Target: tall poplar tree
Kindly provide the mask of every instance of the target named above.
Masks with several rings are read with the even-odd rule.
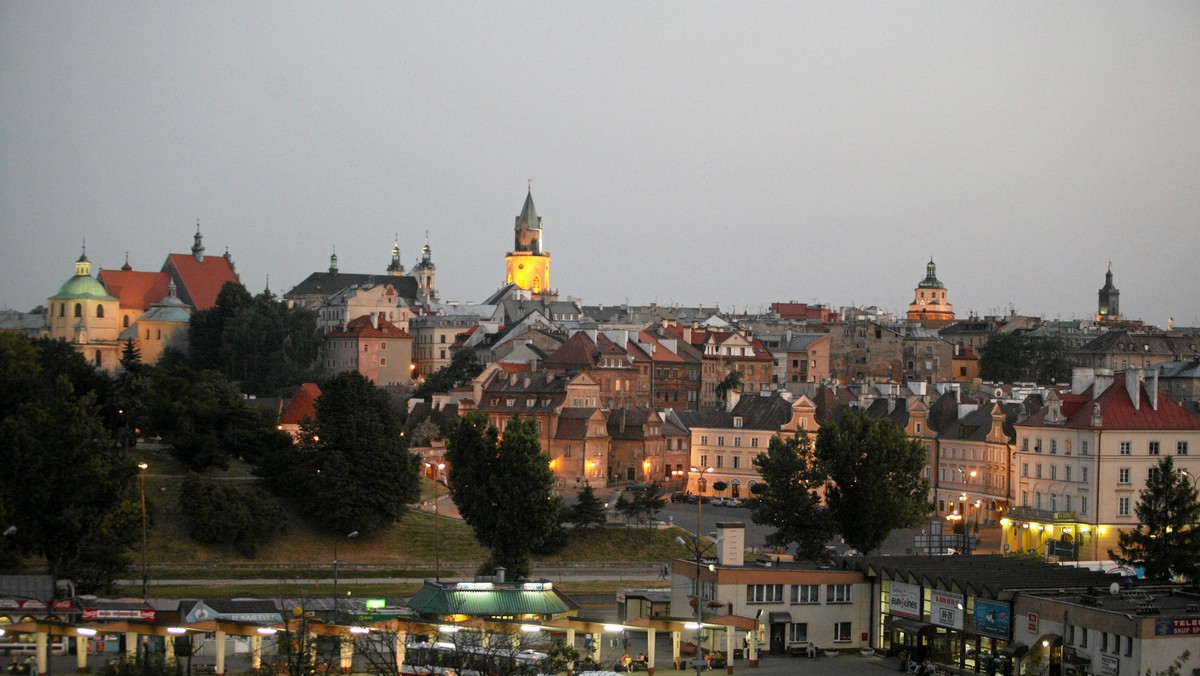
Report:
[[[497,567],[505,567],[512,580],[529,576],[531,553],[560,535],[564,513],[561,499],[553,495],[554,476],[549,467],[549,457],[541,450],[535,421],[517,416],[509,421],[502,436],[483,414],[473,413],[462,418],[448,440],[446,458],[450,466],[448,481],[452,496],[463,518],[472,528],[478,540],[492,551],[490,557],[480,568],[479,574],[493,574]]]
[[[1194,583],[1200,580],[1200,509],[1196,486],[1190,477],[1176,470],[1172,457],[1166,456],[1155,466],[1135,506],[1135,513],[1140,524],[1136,529],[1121,531],[1118,537],[1118,550],[1109,550],[1109,555],[1120,564],[1142,566],[1148,579],[1168,580],[1179,574]]]

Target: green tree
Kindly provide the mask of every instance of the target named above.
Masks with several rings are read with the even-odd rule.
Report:
[[[43,557],[50,576],[76,578],[85,591],[98,591],[87,580],[111,578],[111,574],[129,564],[124,554],[137,538],[139,521],[128,522],[128,514],[141,514],[127,505],[136,498],[136,464],[114,443],[100,416],[94,392],[77,398],[67,376],[58,376],[55,386],[45,397],[38,396],[7,413],[0,422],[0,465],[6,469],[0,475],[0,489],[7,515],[17,530],[13,537],[23,551]],[[88,560],[89,554],[109,550],[104,563]],[[82,580],[80,574],[84,568],[100,565],[103,569]]]
[[[327,533],[342,534],[356,530],[365,533],[386,529],[403,517],[411,504],[419,498],[419,459],[407,449],[399,417],[387,394],[356,371],[342,372],[321,386],[322,392],[316,403],[316,420],[303,430],[300,443],[295,447],[278,451],[260,465],[259,471],[275,494],[294,498],[302,512],[319,524]]]
[[[226,282],[219,292],[213,307],[194,313],[189,322],[188,332],[189,358],[194,367],[200,370],[219,370],[222,366],[222,346],[226,323],[232,320],[239,310],[250,307],[253,302],[252,296],[240,283]]]
[[[275,429],[270,413],[249,407],[233,383],[216,370],[197,371],[184,363],[172,361],[152,369],[147,392],[147,428],[173,447],[175,457],[195,472],[214,467],[224,470],[235,456],[254,462],[260,453],[291,444],[286,434]]]
[[[248,558],[254,557],[259,547],[286,529],[287,519],[282,503],[274,496],[258,487],[222,484],[189,472],[184,479],[178,503],[188,525],[188,533],[194,540],[206,544],[232,547],[240,554]]]
[[[540,448],[536,424],[533,420],[515,417],[509,421],[502,437],[482,413],[472,413],[462,418],[448,440],[446,458],[450,466],[448,477],[451,494],[464,520],[473,530],[478,540],[492,551],[490,557],[479,570],[483,575],[492,573],[502,565],[515,580],[527,577],[530,572],[530,555],[548,541],[560,538],[564,511],[561,500],[553,495],[554,476],[549,467],[549,458]]]
[[[757,492],[751,503],[751,517],[755,523],[774,527],[775,531],[766,536],[766,545],[786,549],[794,545],[796,559],[813,561],[828,558],[826,544],[836,533],[836,526],[830,513],[822,504],[819,490],[824,482],[825,476],[816,460],[811,436],[803,429],[788,437],[775,436],[770,440],[767,451],[758,455],[753,462],[765,482],[755,485]]]
[[[720,401],[726,401],[728,397],[729,392],[739,390],[741,386],[742,373],[738,370],[731,368],[730,369],[724,379],[715,386],[715,393]]]
[[[1026,351],[1025,341],[1020,337],[1011,333],[993,333],[988,336],[987,342],[981,347],[979,363],[981,379],[993,382],[1011,383],[1023,380],[1026,372],[1025,366],[1029,361],[1029,356]]]
[[[606,521],[604,504],[596,495],[590,484],[585,484],[578,493],[577,502],[571,508],[568,521],[580,530],[586,530],[592,527],[603,526]]]
[[[421,383],[414,391],[413,396],[417,398],[424,398],[435,393],[444,393],[469,382],[482,371],[483,365],[478,362],[474,348],[460,348],[452,352],[451,362],[428,376]]]
[[[907,437],[904,430],[889,419],[871,420],[861,410],[852,409],[836,421],[821,426],[816,440],[816,457],[829,481],[826,490],[826,502],[846,543],[865,554],[876,551],[893,529],[917,526],[930,511],[928,482],[920,475],[927,462],[926,449],[918,442]]]
[[[1120,531],[1118,538],[1118,550],[1109,549],[1109,555],[1120,564],[1143,566],[1147,579],[1168,580],[1178,575],[1193,582],[1200,580],[1200,510],[1196,487],[1188,476],[1176,470],[1171,456],[1165,456],[1153,469],[1134,509],[1140,525],[1136,529]]]

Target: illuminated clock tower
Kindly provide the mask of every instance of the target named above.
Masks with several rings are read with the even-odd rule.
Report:
[[[506,257],[506,283],[515,285],[530,292],[535,299],[553,299],[556,295],[550,288],[550,254],[543,250],[542,218],[537,215],[530,189],[520,215],[516,216],[514,249]]]

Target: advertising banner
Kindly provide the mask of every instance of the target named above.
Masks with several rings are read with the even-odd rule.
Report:
[[[1183,635],[1200,635],[1200,617],[1178,617],[1174,618],[1163,618],[1155,620],[1155,635],[1160,636]]]
[[[963,608],[964,604],[964,598],[962,594],[937,590],[933,590],[931,594],[931,607],[929,621],[933,624],[944,627],[962,630],[964,618]]]
[[[976,598],[974,608],[974,618],[975,630],[977,634],[1010,641],[1011,631],[1011,609],[1009,603],[991,600]]]
[[[917,620],[921,620],[921,586],[907,583],[892,581],[890,587],[889,614]]]

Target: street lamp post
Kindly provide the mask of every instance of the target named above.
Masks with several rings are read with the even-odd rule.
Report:
[[[696,482],[697,494],[697,524],[696,529],[697,547],[700,535],[703,531],[702,524],[702,512],[703,496],[700,490],[701,482],[706,480],[703,475],[714,472],[713,466],[701,468],[696,466],[691,466],[690,471],[699,475]]]
[[[142,584],[143,600],[148,599],[148,573],[147,550],[147,515],[145,493],[145,477],[148,464],[144,462],[139,462],[138,466],[140,473],[140,494],[142,525]]]
[[[703,564],[703,556],[706,549],[701,543],[699,531],[692,540],[692,552],[695,563],[695,600],[696,616],[694,626],[696,633],[695,643],[696,647],[695,658],[693,664],[698,676],[707,666],[703,656],[703,590],[701,578],[701,572]],[[676,542],[683,546],[688,546],[682,537],[677,537]]]
[[[435,580],[440,582],[440,517],[438,495],[438,489],[440,473],[445,467],[444,463],[433,464],[428,462],[425,464],[427,468],[436,468],[434,478],[435,538]]]
[[[339,563],[337,551],[340,538],[334,540],[333,549],[333,572],[334,620],[336,623],[340,616],[340,601],[338,589],[339,583]],[[351,532],[344,537],[347,539],[356,538],[360,533],[356,530]]]

